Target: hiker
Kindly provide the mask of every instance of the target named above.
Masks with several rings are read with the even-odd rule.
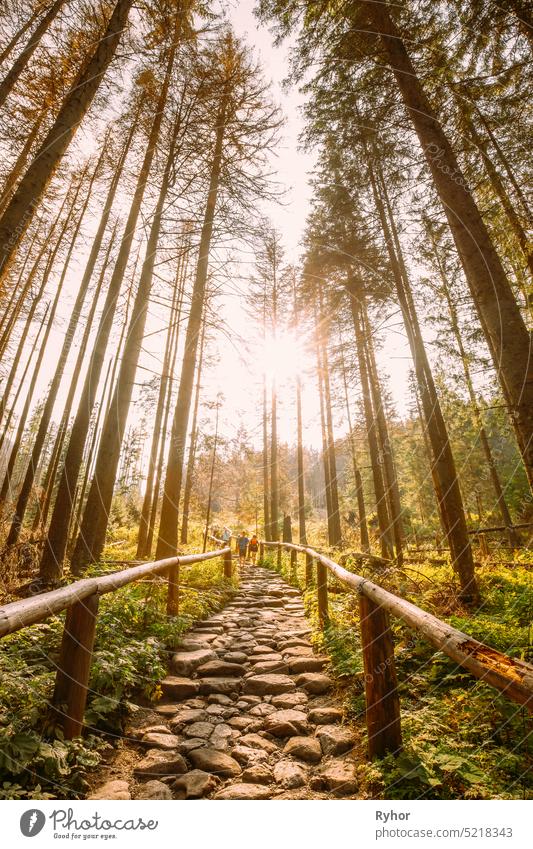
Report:
[[[259,547],[259,542],[256,534],[253,534],[250,540],[249,545],[249,551],[251,558],[252,565],[256,565],[257,554]]]
[[[239,536],[237,541],[238,547],[239,561],[239,565],[243,566],[245,564],[249,540],[245,533],[244,529]]]
[[[226,526],[225,525],[222,534],[222,541],[227,545],[229,545],[231,540],[231,530]]]

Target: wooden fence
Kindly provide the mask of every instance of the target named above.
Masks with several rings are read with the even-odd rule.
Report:
[[[179,585],[180,567],[220,557],[223,558],[224,576],[230,579],[232,575],[232,557],[230,547],[210,552],[176,557],[135,566],[100,577],[79,580],[67,586],[8,604],[0,609],[0,637],[4,636],[36,623],[42,623],[51,616],[66,610],[66,614],[52,700],[52,707],[57,722],[62,728],[65,739],[71,739],[81,734],[87,696],[100,596],[115,591],[128,584],[157,575],[166,575],[168,580],[167,599],[167,615],[177,615],[179,611]]]
[[[379,757],[390,751],[398,752],[402,745],[399,700],[393,643],[389,615],[396,616],[419,633],[433,646],[451,658],[477,678],[501,691],[506,698],[533,711],[533,665],[496,650],[467,635],[422,609],[365,578],[348,571],[326,556],[309,547],[290,543],[260,541],[260,562],[264,557],[265,548],[276,549],[279,565],[284,550],[290,552],[292,568],[296,567],[298,553],[306,555],[306,586],[311,586],[316,566],[316,587],[319,621],[322,627],[328,622],[328,572],[358,594],[364,671],[369,757]]]

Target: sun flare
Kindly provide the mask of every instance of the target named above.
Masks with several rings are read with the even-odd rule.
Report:
[[[262,348],[262,360],[263,370],[269,380],[275,379],[279,383],[294,380],[305,366],[305,352],[301,341],[288,331],[276,335],[270,334],[265,338]]]

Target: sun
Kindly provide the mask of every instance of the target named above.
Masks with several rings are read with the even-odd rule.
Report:
[[[277,383],[293,381],[302,370],[304,362],[304,351],[300,340],[291,332],[283,332],[275,335],[271,334],[267,335],[262,346],[261,358],[263,370],[269,380],[275,379]]]

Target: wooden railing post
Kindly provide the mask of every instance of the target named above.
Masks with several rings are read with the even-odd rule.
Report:
[[[400,707],[394,656],[394,648],[388,613],[384,608],[360,593],[359,598],[360,619],[365,678],[366,718],[368,737],[368,754],[371,759],[384,756],[387,752],[398,753],[402,747]]]
[[[225,579],[230,580],[232,579],[232,559],[231,546],[228,551],[227,550],[223,556],[224,574]]]
[[[306,553],[305,579],[306,589],[309,589],[313,584],[313,559],[310,554]]]
[[[291,577],[297,584],[297,553],[294,549],[290,549],[290,563]]]
[[[327,581],[327,567],[319,560],[317,560],[316,573],[317,571],[317,593],[318,611],[319,625],[323,630],[329,619]]]
[[[280,542],[278,542],[277,545],[277,566],[280,571],[282,567],[282,546]]]
[[[62,728],[65,739],[69,740],[81,735],[87,696],[90,671],[95,635],[96,621],[99,601],[99,597],[96,593],[70,606],[66,614],[52,704],[58,722]]]
[[[259,562],[261,565],[264,561],[264,555],[265,547],[263,542],[260,542],[259,547]]]
[[[179,583],[180,571],[179,562],[175,565],[170,567],[168,573],[167,611],[167,615],[171,616],[175,616],[179,614]]]

